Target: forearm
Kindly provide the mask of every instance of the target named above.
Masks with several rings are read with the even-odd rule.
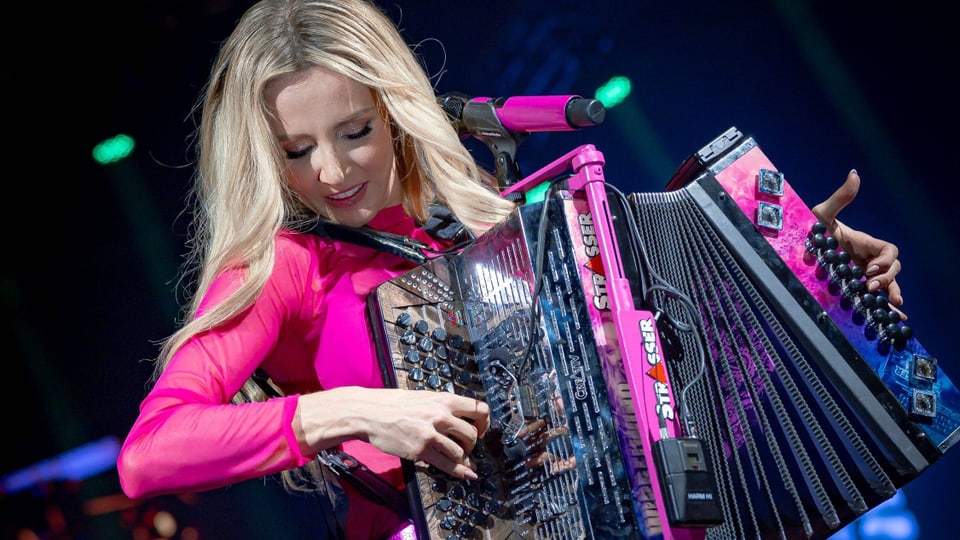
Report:
[[[373,418],[376,414],[376,391],[359,387],[342,387],[300,396],[292,424],[294,434],[298,442],[300,451],[305,455],[312,455],[322,450],[334,447],[347,440],[356,439],[368,441]]]
[[[125,493],[132,498],[148,497],[162,494],[203,491],[274,473],[301,465],[310,460],[312,456],[300,453],[292,427],[298,396],[242,405],[186,403],[182,396],[156,395],[145,401],[141,414],[123,445],[117,463],[121,484]]]

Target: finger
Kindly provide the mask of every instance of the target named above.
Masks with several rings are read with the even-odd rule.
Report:
[[[899,314],[902,321],[907,321],[908,317],[906,313],[896,306],[891,306],[891,309]]]
[[[546,463],[554,457],[547,451],[539,451],[528,456],[525,460],[525,466],[528,468],[538,467]]]
[[[576,469],[576,456],[568,456],[570,457],[555,460],[550,463],[550,474],[557,474]]]
[[[451,409],[452,414],[458,417],[469,419],[475,428],[476,432],[476,436],[481,437],[485,434],[490,425],[489,411],[489,407],[486,403],[482,401],[464,397],[462,401]]]
[[[463,448],[448,437],[441,437],[432,446],[434,451],[430,457],[434,459],[433,463],[446,472],[460,478],[476,479],[477,477],[473,464],[469,456],[465,453]]]
[[[849,204],[856,196],[859,190],[860,184],[860,178],[856,170],[852,169],[848,174],[844,183],[826,200],[812,208],[814,215],[823,223],[830,227],[832,227],[839,212]]]
[[[524,425],[520,430],[517,435],[520,437],[525,437],[543,429],[546,427],[546,422],[544,419],[538,418]]]
[[[465,463],[450,457],[444,451],[437,447],[431,447],[427,454],[421,457],[423,461],[452,476],[462,479],[477,480],[479,475],[471,468],[469,460]]]
[[[881,246],[879,250],[867,264],[866,275],[869,277],[879,273],[880,269],[887,269],[884,273],[889,275],[891,281],[901,270],[900,263],[898,259],[899,254],[899,250],[894,244],[877,241]]]
[[[448,426],[438,427],[438,431],[446,435],[450,439],[464,452],[471,452],[475,446],[479,436],[477,428],[472,424],[464,420],[458,419],[454,419]]]
[[[895,277],[900,270],[900,261],[896,259],[887,272],[874,276],[868,283],[867,290],[874,293],[883,289],[886,294],[889,308],[897,312],[904,321],[908,319],[906,313],[899,308],[903,303],[903,299],[900,286]]]
[[[895,309],[903,304],[903,299],[900,291],[900,287],[897,281],[893,280],[888,284],[887,289],[889,302]],[[903,315],[903,312],[899,312]]]
[[[868,281],[867,286],[868,291],[872,292],[876,292],[882,289],[886,290],[891,301],[895,300],[898,305],[902,300],[899,295],[899,286],[896,286],[897,298],[893,298],[889,289],[892,284],[896,284],[895,280],[901,269],[899,260],[895,259],[887,266],[885,271],[880,272],[881,266],[871,262],[866,273]]]

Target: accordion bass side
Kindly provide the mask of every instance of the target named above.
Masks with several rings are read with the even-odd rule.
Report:
[[[880,295],[866,293],[861,270],[853,266],[753,139],[732,128],[685,161],[663,193],[635,193],[628,196],[640,241],[654,273],[696,300],[708,361],[700,362],[693,336],[670,332],[670,325],[660,325],[673,391],[689,386],[686,403],[712,460],[725,516],[723,524],[709,531],[707,538],[825,538],[888,498],[950,449],[960,439],[960,393],[937,361]],[[668,314],[679,311],[674,300],[656,292],[654,302]]]

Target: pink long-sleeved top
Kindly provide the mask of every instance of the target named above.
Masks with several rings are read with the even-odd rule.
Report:
[[[276,265],[261,295],[251,307],[226,325],[192,338],[179,349],[140,406],[140,413],[121,448],[117,463],[122,489],[131,498],[207,490],[303,465],[316,457],[301,453],[291,425],[300,394],[344,386],[384,387],[366,310],[366,297],[376,286],[414,267],[412,262],[385,252],[286,230],[275,239]],[[344,484],[351,501],[347,524],[351,537],[377,537],[379,532],[360,533],[357,528],[393,527],[398,519],[360,497]],[[399,460],[362,441],[345,441],[342,448],[399,487],[403,486]],[[260,403],[232,405],[231,398],[256,369],[261,366],[286,395]],[[435,247],[440,247],[397,206],[382,210],[369,224],[376,229],[413,237]],[[202,301],[201,311],[234,290],[243,276],[238,270],[219,275]]]

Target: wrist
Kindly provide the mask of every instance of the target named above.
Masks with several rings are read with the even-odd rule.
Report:
[[[293,430],[301,451],[306,455],[314,455],[318,452],[338,445],[344,441],[357,438],[358,434],[354,422],[346,421],[341,412],[349,409],[347,402],[356,390],[345,387],[299,395],[297,402],[297,408],[293,418]]]
[[[366,439],[362,424],[355,413],[356,409],[355,403],[359,394],[369,390],[358,387],[340,387],[299,396],[297,406],[292,425],[300,450],[306,455],[313,455],[322,450],[335,447],[348,439]]]

